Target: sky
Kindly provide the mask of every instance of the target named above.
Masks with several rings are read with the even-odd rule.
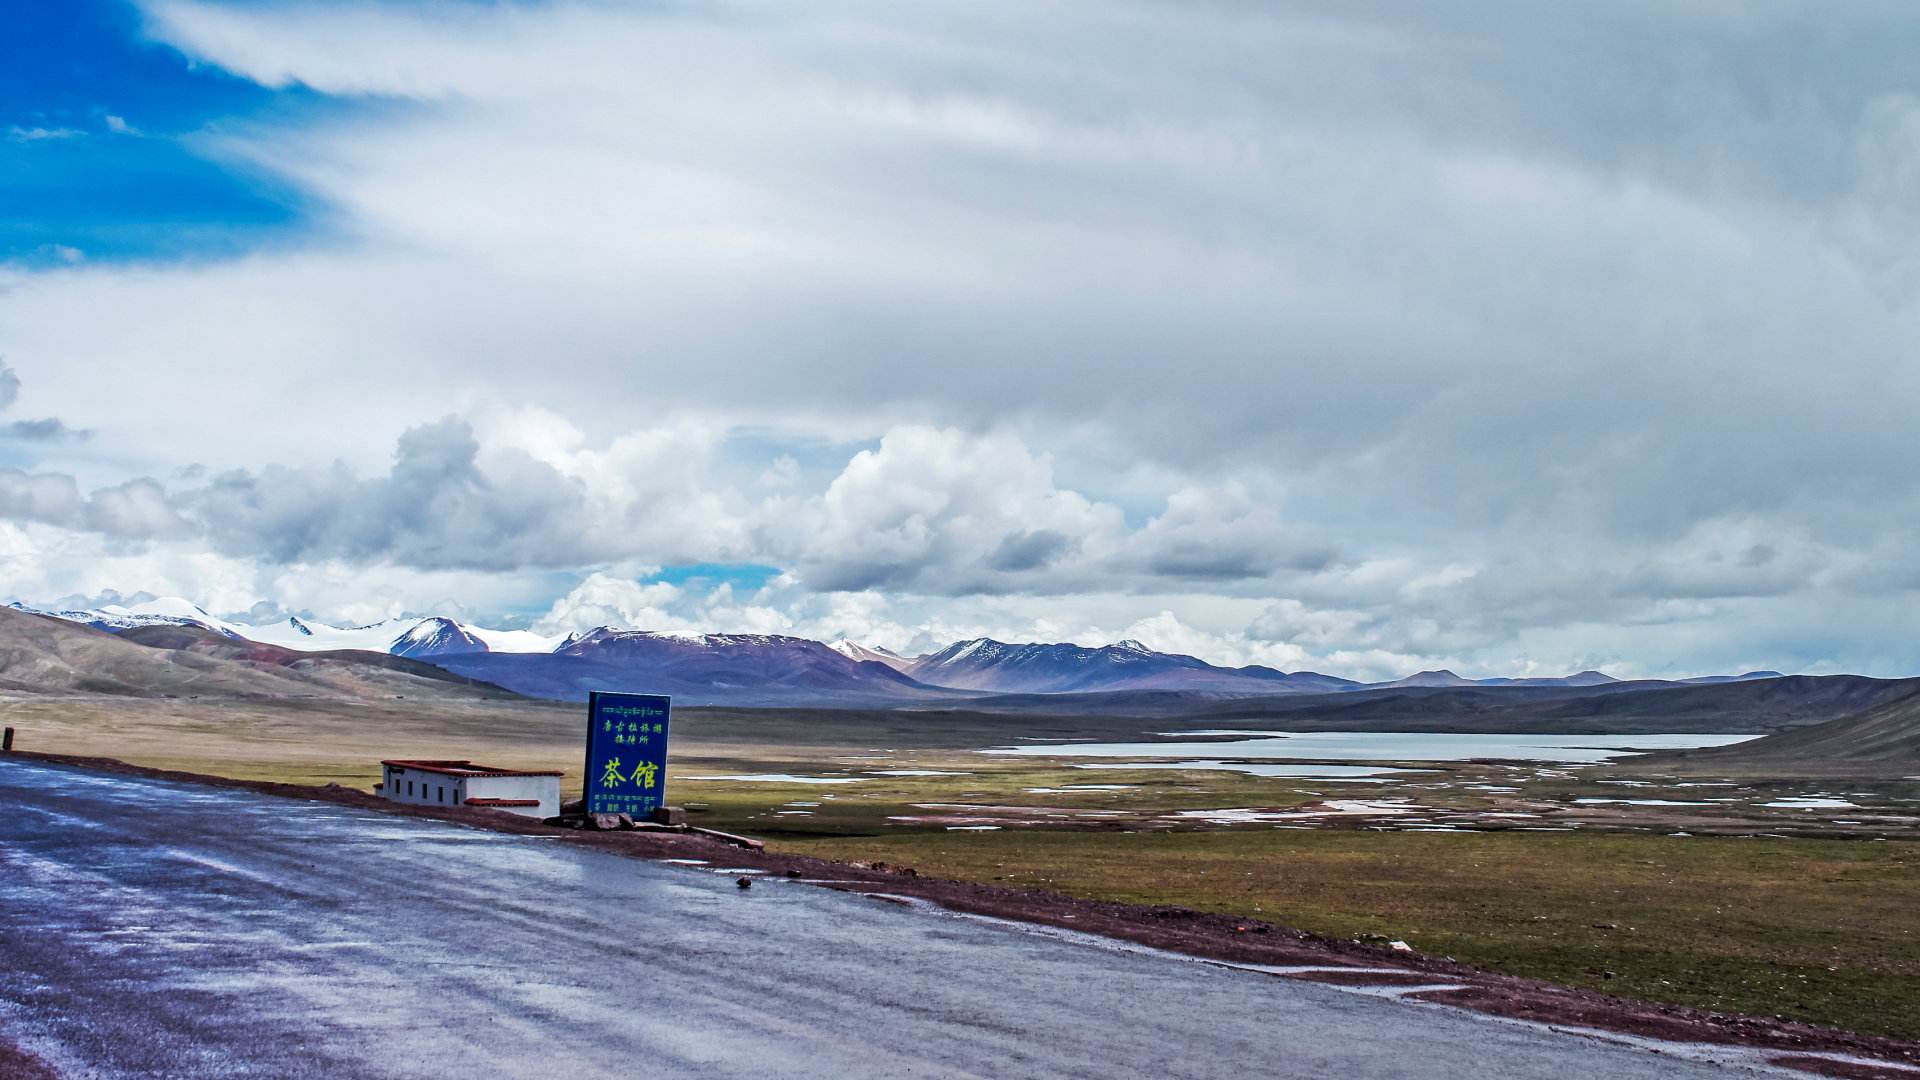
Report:
[[[1206,2],[882,3],[76,0],[22,7],[0,37],[0,595],[41,606],[183,595],[224,616],[356,623],[429,612],[554,633],[595,626],[787,633],[921,651],[961,638],[1143,643],[1212,660],[1379,679],[1445,666],[1466,675],[1682,676],[1749,669],[1920,673],[1920,68],[1920,25],[1906,4]]]

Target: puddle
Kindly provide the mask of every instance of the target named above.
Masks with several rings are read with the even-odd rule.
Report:
[[[1170,816],[1184,820],[1198,820],[1216,824],[1236,824],[1319,819],[1335,816],[1392,816],[1412,813],[1424,809],[1403,801],[1328,800],[1316,805],[1317,809],[1303,810],[1267,810],[1252,808],[1231,808],[1179,811]]]
[[[973,774],[959,771],[928,769],[890,769],[874,771],[868,775],[875,776],[906,777],[940,776],[965,776]]]
[[[995,825],[962,825],[958,826],[945,826],[946,831],[998,831],[1003,827]]]
[[[1788,797],[1759,804],[1763,807],[1772,808],[1811,809],[1859,809],[1859,805],[1837,797],[1816,794],[1811,796],[1799,797]]]

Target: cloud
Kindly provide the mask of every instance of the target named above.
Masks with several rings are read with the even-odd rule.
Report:
[[[1906,534],[1920,514],[1920,447],[1906,433],[1920,399],[1920,230],[1913,228],[1920,85],[1897,47],[1912,31],[1896,10],[1423,8],[1302,4],[1174,9],[1126,0],[1017,7],[534,4],[456,6],[148,2],[152,33],[200,65],[334,99],[327,110],[215,122],[182,147],[299,192],[318,238],[225,258],[0,268],[0,342],[46,411],[95,433],[83,445],[61,421],[14,420],[0,507],[24,534],[69,531],[40,581],[86,577],[66,562],[109,543],[127,556],[109,565],[278,603],[386,610],[348,597],[357,566],[415,604],[470,592],[533,619],[595,573],[645,586],[639,567],[753,559],[788,572],[770,594],[579,608],[875,635],[901,647],[951,634],[1135,635],[1233,656],[1384,672],[1398,664],[1492,668],[1628,662],[1663,671],[1717,663],[1910,665],[1915,632],[1895,615],[1920,586]],[[179,569],[195,547],[237,578]]]
[[[80,521],[85,504],[74,477],[59,474],[34,474],[15,469],[0,469],[0,518],[72,526]]]
[[[8,128],[8,137],[15,142],[37,142],[53,140],[64,140],[84,137],[87,133],[83,130],[65,127],[23,126],[15,125]]]
[[[0,431],[16,439],[29,442],[51,442],[63,440],[84,440],[90,436],[91,432],[71,428],[60,419],[49,417],[35,420],[18,420],[0,424]],[[16,372],[4,361],[0,361],[0,413],[8,412],[19,399],[22,383]]]
[[[5,431],[16,439],[33,442],[51,442],[63,440],[83,440],[89,437],[89,432],[73,429],[57,418],[43,418],[36,420],[12,421],[5,426]]]
[[[859,451],[818,498],[793,506],[793,519],[762,527],[770,552],[791,562],[800,580],[815,590],[835,592],[887,588],[954,593],[1008,591],[1050,574],[1055,592],[1076,566],[1084,567],[1113,547],[1124,524],[1122,511],[1056,485],[1050,462],[1007,433],[972,435],[958,430],[911,426],[889,430],[876,449]]]

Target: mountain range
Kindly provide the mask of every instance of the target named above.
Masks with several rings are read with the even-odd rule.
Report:
[[[1184,697],[1228,699],[1433,687],[1606,688],[1619,682],[1595,670],[1554,678],[1465,679],[1450,671],[1427,671],[1387,683],[1363,683],[1309,671],[1284,672],[1266,666],[1222,667],[1191,656],[1156,651],[1132,640],[1094,647],[1062,643],[1005,643],[987,637],[962,641],[914,658],[844,639],[828,644],[793,636],[659,632],[605,627],[559,639],[524,630],[494,630],[442,616],[394,619],[356,627],[337,627],[296,617],[257,626],[225,620],[186,600],[166,597],[132,605],[44,611],[16,603],[13,608],[120,634],[185,627],[225,640],[271,646],[293,653],[371,652],[427,663],[532,697],[578,701],[594,690],[641,689],[671,694],[689,704],[935,705],[997,695],[1177,694]],[[1722,682],[1778,678],[1779,672],[1753,672],[1688,682]],[[1673,685],[1649,680],[1631,686]]]
[[[308,699],[370,703],[404,699],[493,703],[514,697],[497,687],[443,670],[435,665],[389,654],[358,651],[297,651],[229,636],[198,626],[150,622],[111,633],[23,611],[0,608],[0,693],[71,694],[276,701]]]

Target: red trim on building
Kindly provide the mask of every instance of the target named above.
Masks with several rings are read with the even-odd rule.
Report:
[[[484,807],[538,807],[541,801],[532,799],[473,798],[465,800],[465,805]]]
[[[511,770],[481,765],[465,760],[383,760],[382,765],[460,777],[501,777],[564,776],[562,771]]]

